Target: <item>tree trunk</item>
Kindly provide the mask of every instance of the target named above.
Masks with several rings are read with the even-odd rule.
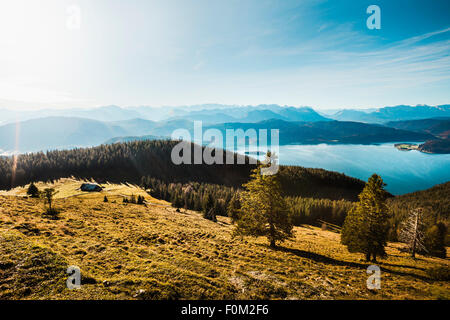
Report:
[[[276,247],[275,238],[275,228],[274,224],[271,221],[269,222],[270,226],[269,236],[270,242],[270,246],[271,248],[275,248]]]
[[[370,260],[370,253],[366,253],[366,261],[369,262]]]
[[[415,258],[416,248],[416,244],[418,233],[418,224],[419,214],[417,211],[416,215],[415,224],[414,237],[412,251],[411,256],[412,254],[412,258]]]
[[[271,248],[275,248],[276,246],[275,240],[273,239],[271,239],[270,242],[270,246]]]

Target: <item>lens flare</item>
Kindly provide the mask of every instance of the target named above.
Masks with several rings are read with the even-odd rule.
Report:
[[[20,121],[16,120],[15,133],[15,145],[13,157],[12,172],[11,187],[14,187],[16,178],[17,166],[19,149],[20,137]]]

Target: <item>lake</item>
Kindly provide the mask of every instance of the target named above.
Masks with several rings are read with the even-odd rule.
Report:
[[[377,145],[352,145],[348,144],[332,145],[325,144],[313,145],[287,145],[279,147],[279,160],[281,165],[297,165],[305,167],[318,168],[340,172],[366,181],[374,173],[379,174],[387,185],[386,189],[396,195],[426,189],[438,184],[450,181],[450,154],[427,154],[417,151],[400,151],[395,148],[393,143],[386,143]],[[243,155],[246,150],[241,147],[236,150]],[[264,156],[249,155],[263,160]],[[255,151],[255,147],[248,150]]]

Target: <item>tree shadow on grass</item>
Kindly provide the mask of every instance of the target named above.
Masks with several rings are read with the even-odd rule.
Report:
[[[418,270],[424,271],[427,269],[420,267],[408,265],[392,264],[390,263],[382,262],[383,265],[388,266],[404,268],[406,268]]]
[[[429,281],[431,280],[427,277],[416,274],[392,270],[384,267],[381,265],[387,265],[397,267],[401,267],[410,268],[410,266],[406,266],[390,264],[385,263],[381,262],[375,262],[360,263],[356,262],[346,261],[339,260],[316,253],[302,250],[298,249],[282,247],[277,247],[273,250],[290,253],[300,257],[313,260],[320,263],[328,264],[336,266],[342,266],[363,269],[365,270],[370,265],[374,264],[379,265],[382,272],[403,276],[416,278],[425,281]],[[422,270],[424,269],[414,267],[413,268]]]
[[[303,250],[278,246],[273,250],[290,253],[296,255],[296,256],[313,260],[317,262],[334,265],[339,266],[344,266],[356,268],[366,269],[371,263],[361,263],[345,261],[339,260],[322,255],[317,253],[305,251]]]

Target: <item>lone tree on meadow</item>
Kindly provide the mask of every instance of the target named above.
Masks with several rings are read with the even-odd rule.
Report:
[[[385,202],[388,194],[384,189],[385,184],[380,176],[373,174],[369,179],[359,197],[359,202],[351,209],[346,218],[342,229],[341,242],[348,247],[349,252],[359,252],[365,254],[367,262],[372,259],[375,263],[377,256],[387,256],[384,248],[387,244],[388,228],[388,210]]]
[[[285,240],[292,237],[292,231],[293,225],[290,218],[288,209],[282,194],[280,183],[278,179],[278,174],[262,174],[262,169],[266,169],[275,165],[274,159],[268,151],[264,163],[260,163],[257,168],[252,171],[251,180],[242,186],[246,189],[240,195],[240,201],[241,207],[236,217],[237,219],[234,234],[240,236],[266,236],[272,248],[276,247],[276,242]]]
[[[46,203],[48,204],[50,212],[52,209],[52,205],[54,197],[54,196],[59,192],[54,190],[56,189],[51,188],[48,188],[44,189],[43,195],[42,195]]]
[[[425,225],[423,219],[423,210],[420,208],[413,210],[409,216],[404,222],[401,227],[400,236],[400,241],[406,243],[413,259],[417,251],[422,252],[427,251],[424,242],[424,235]]]

